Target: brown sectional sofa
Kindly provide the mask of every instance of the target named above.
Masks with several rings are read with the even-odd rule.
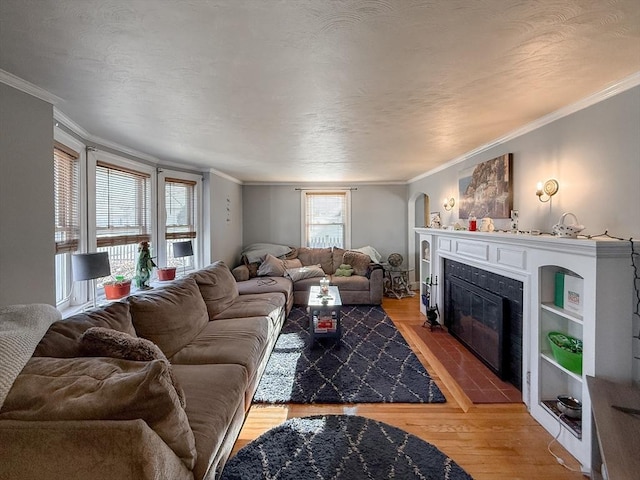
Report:
[[[37,345],[33,354],[15,379],[0,411],[0,479],[6,479],[189,479],[212,479],[218,476],[238,435],[265,366],[293,300],[293,290],[290,280],[282,278],[265,286],[252,281],[238,283],[223,262],[217,262],[169,285],[131,296],[125,300],[53,323]],[[145,361],[132,360],[126,355],[96,356],[87,350],[86,338],[90,327],[102,327],[124,338],[124,345],[152,341],[171,363],[162,358]],[[182,394],[187,404],[181,405]]]
[[[372,262],[368,256],[336,247],[320,248],[299,247],[294,249],[283,259],[289,262],[298,260],[303,267],[319,265],[324,273],[329,277],[331,284],[339,287],[341,297],[343,304],[367,304],[378,305],[382,304],[383,288],[383,275],[384,271],[381,266]],[[259,276],[259,265],[251,265],[245,262],[233,269],[233,274],[238,282],[238,289],[242,292],[255,292],[270,289],[287,288],[288,283],[292,283],[293,295],[290,300],[292,304],[305,305],[308,299],[308,290],[311,285],[318,285],[319,277],[302,278],[291,282],[286,276],[276,275]],[[336,270],[342,265],[349,262],[361,264],[351,276],[336,276]]]

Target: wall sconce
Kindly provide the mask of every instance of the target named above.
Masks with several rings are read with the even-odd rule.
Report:
[[[451,198],[445,198],[444,201],[443,206],[446,211],[450,211],[455,205],[455,200],[452,196]]]
[[[543,184],[542,182],[538,182],[537,187],[536,194],[538,197],[540,202],[546,202],[550,201],[552,196],[556,194],[559,188],[557,180],[553,179],[549,179]],[[542,198],[546,195],[546,198]]]

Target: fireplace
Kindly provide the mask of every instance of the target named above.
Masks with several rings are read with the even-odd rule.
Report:
[[[523,289],[522,282],[512,279],[465,264],[444,259],[444,322],[449,332],[502,379],[511,383],[522,392],[522,301]]]

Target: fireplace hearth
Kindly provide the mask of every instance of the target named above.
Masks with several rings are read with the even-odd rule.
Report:
[[[444,293],[444,322],[449,332],[502,379],[511,383],[522,392],[522,297],[523,291],[522,282],[512,279],[465,264],[446,259],[444,265],[445,288]]]

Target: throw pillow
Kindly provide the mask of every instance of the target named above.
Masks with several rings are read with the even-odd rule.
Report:
[[[338,276],[342,276],[347,277],[351,276],[354,272],[354,270],[350,265],[346,264],[342,264],[338,269],[336,269],[335,275]]]
[[[287,269],[286,273],[289,278],[294,282],[299,280],[308,278],[321,277],[325,275],[325,273],[320,265],[311,265],[309,266],[304,266],[299,268]]]
[[[263,243],[256,243],[245,247],[241,254],[242,256],[246,257],[247,261],[251,263],[262,261],[267,254],[270,254],[276,257],[281,257],[290,253],[292,249],[288,246],[275,244]]]
[[[30,359],[14,383],[0,412],[0,420],[45,421],[68,420],[142,420],[160,436],[190,470],[194,468],[196,456],[195,439],[185,411],[181,406],[168,374],[168,363],[162,359],[149,362],[139,362],[110,358],[61,358],[39,357]]]
[[[296,258],[297,259],[285,259],[284,262],[285,270],[290,269],[299,268],[303,266],[301,261],[300,260]]]
[[[344,253],[343,259],[343,263],[347,264],[352,266],[356,275],[365,276],[367,275],[371,258],[367,255],[360,252],[352,251],[348,251]]]
[[[194,278],[188,277],[163,288],[157,288],[143,294],[130,296],[127,300],[130,304],[132,321],[137,335],[150,340],[161,348],[168,359],[194,339],[209,321],[206,304]],[[234,282],[233,276],[228,272]]]
[[[100,327],[92,327],[84,332],[80,340],[82,349],[87,356],[109,357],[137,361],[168,360],[164,354],[157,345],[147,339],[136,337],[111,329]],[[179,385],[170,366],[169,373],[182,407],[185,408],[186,404],[185,395],[182,389]]]
[[[222,261],[216,261],[210,265],[193,273],[189,277],[195,279],[206,306],[209,318],[213,318],[214,316],[230,307],[239,296],[236,280],[226,264]]]
[[[266,254],[264,261],[260,265],[257,272],[257,276],[271,276],[280,277],[284,276],[286,268],[285,269],[284,261],[270,254]]]
[[[33,357],[45,357],[68,358],[81,356],[80,336],[89,328],[98,326],[112,329],[127,333],[132,336],[136,337],[136,332],[133,326],[128,302],[114,302],[105,307],[77,314],[53,323],[36,348]]]

